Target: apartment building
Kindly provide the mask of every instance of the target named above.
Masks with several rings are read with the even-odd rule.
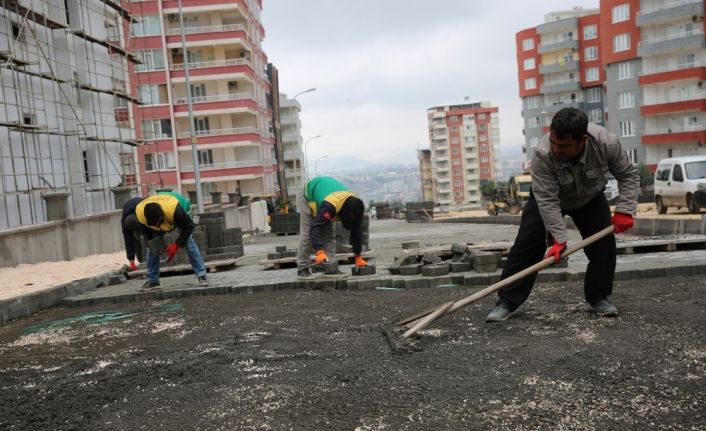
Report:
[[[132,26],[132,47],[141,63],[134,68],[132,85],[142,104],[135,113],[137,134],[145,143],[139,150],[139,163],[143,194],[166,188],[178,190],[195,200],[195,162],[192,152],[192,143],[196,143],[201,186],[205,202],[214,193],[238,193],[242,195],[274,194],[276,190],[276,170],[275,143],[272,131],[272,111],[268,103],[269,82],[266,74],[267,58],[261,47],[264,31],[260,20],[261,0],[153,0],[129,3],[130,10],[137,20]],[[191,105],[187,93],[187,77],[190,85]]]
[[[432,175],[436,186],[436,202],[443,205],[466,206],[480,206],[481,202],[480,181],[494,180],[494,165],[495,161],[493,147],[500,144],[498,108],[491,106],[490,102],[477,102],[433,107],[427,110],[431,156]]]
[[[585,111],[591,121],[605,126],[620,138],[621,144],[633,162],[654,169],[660,158],[706,154],[705,106],[706,93],[704,89],[706,54],[704,35],[704,0],[602,0],[598,10],[577,9],[546,14],[544,24],[518,32],[516,36],[518,73],[525,125],[525,150],[529,161],[542,135],[546,133],[553,114],[562,107],[573,106]]]
[[[418,150],[418,158],[420,165],[420,173],[421,201],[435,201],[434,190],[434,181],[432,171],[431,150],[427,149]]]
[[[302,143],[300,113],[302,107],[296,99],[290,99],[284,94],[280,93],[279,96],[281,136],[283,148],[283,155],[284,171],[289,202],[296,203],[296,197],[301,191],[306,180],[305,163]]]
[[[136,59],[125,49],[127,30],[130,14],[117,2],[105,0],[80,0],[69,2],[57,0],[36,0],[32,1],[0,0],[0,58],[2,65],[0,72],[0,204],[0,230],[60,219],[110,211],[116,208],[116,193],[139,182],[135,170],[135,139],[130,109],[134,99],[130,96],[128,66]]]

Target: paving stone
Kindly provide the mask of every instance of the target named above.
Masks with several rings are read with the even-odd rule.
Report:
[[[466,262],[450,262],[449,265],[449,269],[452,273],[469,271],[470,269],[470,264]]]
[[[353,249],[352,245],[348,244],[341,244],[339,248],[341,253],[353,253]]]
[[[460,285],[464,285],[465,283],[465,275],[452,275],[452,280],[453,284]]]
[[[287,247],[286,245],[282,245],[280,246],[276,246],[275,248],[277,253],[282,253],[287,251]]]
[[[453,280],[452,277],[448,276],[442,276],[440,277],[436,277],[429,280],[430,287],[435,287],[443,285],[448,285],[453,284]]]
[[[418,263],[418,259],[416,255],[409,255],[405,256],[400,256],[396,257],[394,261],[388,269],[389,273],[397,275],[400,274],[400,267],[408,265],[416,264]]]
[[[351,269],[351,274],[355,276],[363,276],[376,274],[376,269],[375,265],[371,265],[369,264],[367,265],[362,267],[352,266]]]
[[[497,270],[497,266],[495,262],[493,261],[492,263],[482,264],[477,264],[474,262],[473,268],[475,272],[482,273],[491,273],[496,271]]]
[[[280,282],[275,285],[275,290],[288,290],[295,289],[296,287],[296,282],[290,281],[286,281],[288,282]]]
[[[473,274],[471,275],[466,275],[464,278],[464,285],[469,286],[475,286],[488,285],[489,276],[481,274]]]
[[[461,254],[465,253],[468,249],[467,245],[463,243],[454,243],[451,248],[451,251],[456,254]]]
[[[335,288],[338,290],[347,290],[348,288],[348,279],[344,278],[340,278],[335,280],[336,283]]]
[[[412,278],[414,279],[409,279],[405,280],[405,284],[406,288],[412,289],[417,288],[427,288],[430,286],[429,281],[429,279],[423,278]]]
[[[536,282],[542,283],[547,282],[552,282],[556,281],[556,277],[555,273],[546,271],[545,271],[538,273],[536,278]]]
[[[420,242],[418,241],[407,241],[401,243],[402,249],[405,250],[411,249],[420,248]]]
[[[441,263],[443,260],[442,258],[434,254],[428,253],[423,256],[422,261],[423,263],[428,265]]]
[[[404,289],[407,287],[404,279],[399,278],[397,279],[393,279],[392,282],[392,286],[393,288]]]
[[[491,285],[496,283],[500,281],[501,279],[501,274],[497,273],[496,274],[492,274],[488,276],[488,285]]]
[[[334,261],[326,262],[324,264],[324,274],[337,274],[339,271],[339,264],[337,260],[332,260]]]
[[[466,251],[468,252],[464,253],[460,260],[462,262],[467,262],[471,264],[471,268],[473,263],[473,258],[474,254],[473,251]]]
[[[478,265],[483,265],[492,264],[497,266],[497,260],[496,256],[492,253],[484,252],[478,252],[473,257],[473,263],[474,269]]]
[[[447,275],[449,272],[449,264],[434,264],[432,265],[425,265],[422,269],[422,276],[433,277]]]
[[[421,273],[421,270],[423,266],[422,264],[414,264],[412,265],[407,265],[400,267],[399,272],[400,275],[406,276],[417,275]]]

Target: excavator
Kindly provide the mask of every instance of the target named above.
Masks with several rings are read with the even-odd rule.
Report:
[[[529,198],[529,190],[531,186],[531,179],[530,175],[513,176],[509,179],[507,187],[495,189],[491,200],[487,205],[487,211],[489,215],[495,216],[502,213],[518,214],[523,206]]]

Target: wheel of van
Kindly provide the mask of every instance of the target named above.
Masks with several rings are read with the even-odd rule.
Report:
[[[665,214],[667,211],[667,207],[664,206],[662,199],[659,195],[655,199],[656,210],[658,214]]]
[[[696,202],[693,196],[694,195],[688,194],[687,197],[687,207],[689,212],[693,214],[696,214],[700,212],[700,208]]]

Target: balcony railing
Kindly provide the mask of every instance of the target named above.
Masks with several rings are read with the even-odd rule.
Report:
[[[694,3],[699,3],[703,0],[676,0],[674,1],[666,2],[662,4],[647,8],[641,9],[637,13],[637,17],[642,16],[663,10],[665,10],[680,6],[686,5]]]
[[[667,66],[656,68],[646,69],[640,72],[639,76],[643,76],[655,74],[689,69],[701,67],[706,67],[706,63],[702,62],[686,62],[688,63]]]
[[[197,27],[184,27],[183,31],[185,35],[186,34],[192,34],[211,33],[215,32],[236,31],[246,31],[246,27],[241,24],[233,24],[231,25],[205,26]],[[167,30],[167,35],[181,35],[181,28],[175,28]]]
[[[258,133],[258,129],[255,127],[242,127],[238,128],[211,129],[207,130],[197,130],[193,132],[197,136],[219,136],[226,135],[239,134]],[[181,132],[178,134],[178,138],[189,138],[192,134],[188,131],[186,132]]]
[[[667,34],[661,36],[653,37],[648,37],[646,36],[640,41],[638,46],[648,45],[683,38],[691,36],[700,35],[704,33],[702,28],[694,28],[691,30],[685,31],[671,32]]]
[[[258,166],[262,166],[262,160],[247,160],[249,161],[228,162],[208,164],[199,164],[200,170],[202,171],[207,170],[230,169],[248,167]],[[194,170],[194,165],[192,164],[190,165],[182,165],[181,168],[182,171],[191,172]]]
[[[198,62],[189,62],[187,66],[191,69],[229,66],[246,65],[250,64],[248,60],[241,58],[236,59],[230,59],[210,61]],[[171,65],[171,70],[180,70],[184,69],[184,63],[176,63]]]
[[[658,100],[652,101],[648,100],[642,102],[641,106],[649,106],[665,104],[672,103],[676,103],[692,101],[697,100],[704,100],[703,96],[698,94],[694,94],[686,97],[677,98],[673,98],[668,100],[663,98]]]
[[[216,102],[232,100],[240,100],[244,99],[253,98],[254,96],[249,93],[237,93],[233,94],[226,94],[207,96],[202,96],[192,97],[192,103],[199,103]],[[176,98],[176,104],[187,104],[188,102],[187,97],[181,98]]]
[[[697,131],[701,131],[705,130],[704,125],[698,124],[694,125],[685,127],[655,128],[646,128],[644,134],[647,135],[655,135],[676,133],[691,132]]]

